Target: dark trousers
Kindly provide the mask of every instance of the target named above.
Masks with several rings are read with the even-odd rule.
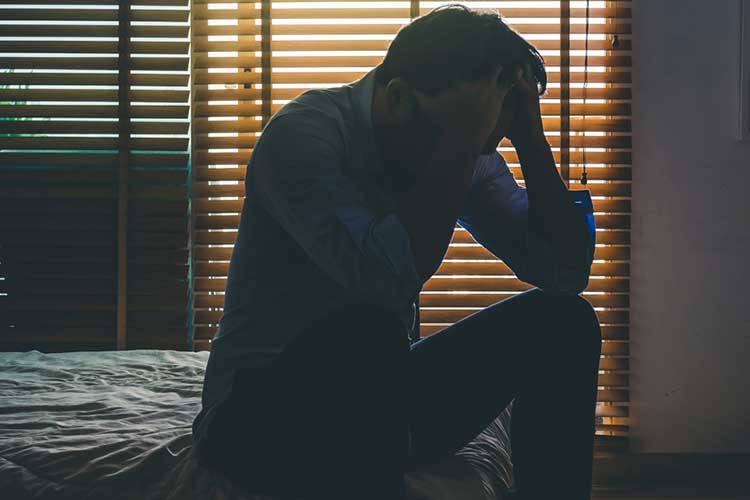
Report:
[[[601,336],[597,318],[590,304],[580,297],[532,290],[493,305],[409,347],[406,333],[391,314],[366,306],[344,309],[313,325],[295,339],[271,366],[237,373],[230,398],[220,407],[210,426],[207,460],[248,491],[289,499],[347,499],[388,500],[402,498],[404,471],[449,457],[478,434],[514,399],[511,432],[514,474],[524,498],[586,500],[590,497],[595,405]]]

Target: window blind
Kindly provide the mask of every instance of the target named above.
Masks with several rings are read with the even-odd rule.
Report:
[[[190,120],[189,23],[189,0],[130,0],[132,18],[130,35],[131,73],[129,100],[131,107],[131,129],[129,164],[128,279],[128,348],[188,348],[189,264],[188,230],[190,222],[188,194],[190,159],[189,132]]]
[[[261,32],[269,27],[261,21],[261,11],[268,11],[268,3],[259,8],[255,2],[222,3],[193,0],[191,25],[193,94],[192,124],[193,146],[193,173],[192,196],[193,217],[192,258],[193,266],[194,344],[196,348],[207,348],[220,317],[229,259],[239,221],[242,202],[244,168],[263,123],[263,109],[270,116],[268,95],[263,101],[263,78],[261,60]],[[265,93],[271,88],[266,84]]]
[[[145,347],[187,348],[188,273],[189,63],[189,9],[188,0],[118,2],[109,0],[38,1],[15,5],[8,2],[0,6],[0,349],[76,350]]]
[[[413,18],[447,2],[410,1],[275,1],[225,3],[193,0],[193,21],[195,181],[193,185],[194,207],[194,294],[195,348],[206,349],[220,319],[229,258],[239,222],[244,186],[245,166],[262,126],[274,111],[304,90],[343,84],[357,79],[380,62],[397,30]],[[604,341],[600,369],[597,429],[599,450],[620,450],[625,446],[628,429],[628,389],[629,257],[631,136],[630,132],[631,70],[630,1],[580,1],[463,1],[467,6],[498,9],[511,25],[536,45],[546,58],[551,85],[542,101],[545,129],[564,179],[573,190],[582,188],[580,178],[585,164],[598,224],[596,253],[589,287],[583,295],[595,306],[602,326]],[[530,288],[514,277],[508,266],[477,244],[464,229],[457,227],[446,257],[435,276],[427,282],[420,297],[421,336],[435,332],[488,305]],[[520,184],[524,184],[516,153],[506,140],[499,146]]]

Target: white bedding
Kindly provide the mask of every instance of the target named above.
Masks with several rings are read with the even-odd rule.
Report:
[[[0,353],[0,497],[7,500],[36,499],[103,499],[176,500],[191,499],[242,500],[248,498],[233,489],[225,479],[198,466],[191,454],[191,422],[199,408],[204,369],[208,356],[207,352],[137,350],[133,351],[44,354],[35,351],[23,353]],[[510,466],[506,431],[508,412],[506,412],[452,460],[408,477],[410,499],[481,500],[499,498],[498,490],[509,481]]]

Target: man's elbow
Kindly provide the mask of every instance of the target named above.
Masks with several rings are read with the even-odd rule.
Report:
[[[549,258],[529,261],[518,269],[516,275],[520,280],[546,291],[570,294],[581,294],[588,286],[590,277],[592,260],[592,251],[586,250],[573,259],[569,259],[565,261]]]
[[[558,280],[561,285],[561,291],[578,294],[582,292],[588,287],[594,255],[595,246],[589,237],[585,237],[585,242],[582,246],[578,248],[577,253],[572,260],[558,266]]]
[[[582,292],[588,287],[592,264],[594,259],[595,245],[594,236],[590,231],[588,226],[584,223],[576,233],[576,237],[570,239],[565,258],[559,260],[556,266],[557,270],[557,280],[560,290],[567,293],[574,293],[578,294]]]
[[[531,231],[529,249],[525,264],[518,269],[517,276],[523,281],[531,284],[543,290],[571,294],[581,294],[588,286],[595,249],[595,231],[583,217],[557,238],[548,238],[540,237]]]

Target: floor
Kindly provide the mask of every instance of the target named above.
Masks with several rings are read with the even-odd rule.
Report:
[[[750,488],[743,491],[733,490],[720,491],[714,488],[704,490],[669,488],[649,488],[651,489],[628,490],[599,490],[594,493],[592,500],[701,500],[750,500]]]

